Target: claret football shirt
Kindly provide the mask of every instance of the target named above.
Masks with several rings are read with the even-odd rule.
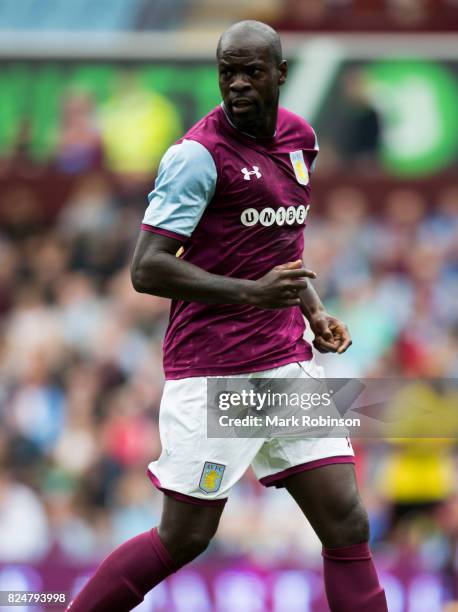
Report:
[[[223,106],[219,106],[203,118],[166,152],[161,162],[154,189],[149,195],[149,204],[142,223],[142,229],[174,237],[182,242],[183,249],[182,258],[212,273],[236,278],[257,280],[276,266],[302,258],[304,243],[304,232],[310,197],[310,178],[318,148],[315,132],[305,120],[283,108],[279,109],[276,132],[272,138],[257,139],[241,132],[231,124]],[[167,379],[238,374],[265,370],[296,361],[309,360],[312,355],[310,345],[304,340],[305,322],[299,307],[276,310],[267,310],[248,305],[226,304],[208,304],[173,300],[164,345],[164,368]]]

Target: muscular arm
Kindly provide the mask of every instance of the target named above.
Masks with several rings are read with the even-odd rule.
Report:
[[[244,303],[247,299],[247,292],[252,281],[236,279],[209,273],[197,266],[176,257],[176,253],[182,244],[179,240],[153,233],[142,231],[137,242],[131,269],[131,275],[133,286],[137,291],[174,299],[207,303]]]
[[[336,318],[328,314],[317,293],[309,281],[306,287],[300,292],[301,308],[302,313],[308,320],[315,337],[313,344],[318,351],[324,353],[331,352],[344,353],[352,343],[347,326]]]
[[[181,241],[152,232],[142,231],[137,243],[131,268],[131,278],[134,287],[137,291],[174,299],[204,303],[239,304],[248,304],[264,308],[283,308],[300,305],[299,291],[308,286],[305,277],[315,278],[315,274],[303,268],[300,262],[291,262],[275,268],[257,281],[233,278],[210,273],[191,263],[176,257],[176,253],[181,245]]]

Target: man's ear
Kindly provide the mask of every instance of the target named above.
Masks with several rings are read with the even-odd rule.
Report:
[[[288,65],[286,60],[282,60],[279,67],[279,84],[280,86],[284,84],[287,78],[288,70]]]

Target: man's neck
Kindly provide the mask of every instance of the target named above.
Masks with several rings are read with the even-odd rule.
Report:
[[[255,135],[240,129],[234,122],[231,118],[223,102],[221,102],[221,106],[228,121],[236,130],[245,135],[256,140],[259,139],[273,138],[276,134],[276,130],[272,130],[269,135],[269,130],[266,130],[266,133],[260,134]],[[276,120],[275,123],[276,125]]]

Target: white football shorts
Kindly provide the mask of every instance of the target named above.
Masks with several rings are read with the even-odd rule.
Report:
[[[149,464],[147,474],[155,486],[166,494],[190,503],[208,505],[225,503],[230,490],[251,464],[257,477],[263,485],[281,487],[286,476],[334,463],[354,463],[354,451],[348,438],[307,438],[301,439],[283,438],[207,438],[207,377],[193,377],[183,379],[166,381],[160,407],[159,426],[162,451],[159,458]],[[323,369],[313,360],[290,363],[273,369],[236,376],[243,378],[323,378]]]

